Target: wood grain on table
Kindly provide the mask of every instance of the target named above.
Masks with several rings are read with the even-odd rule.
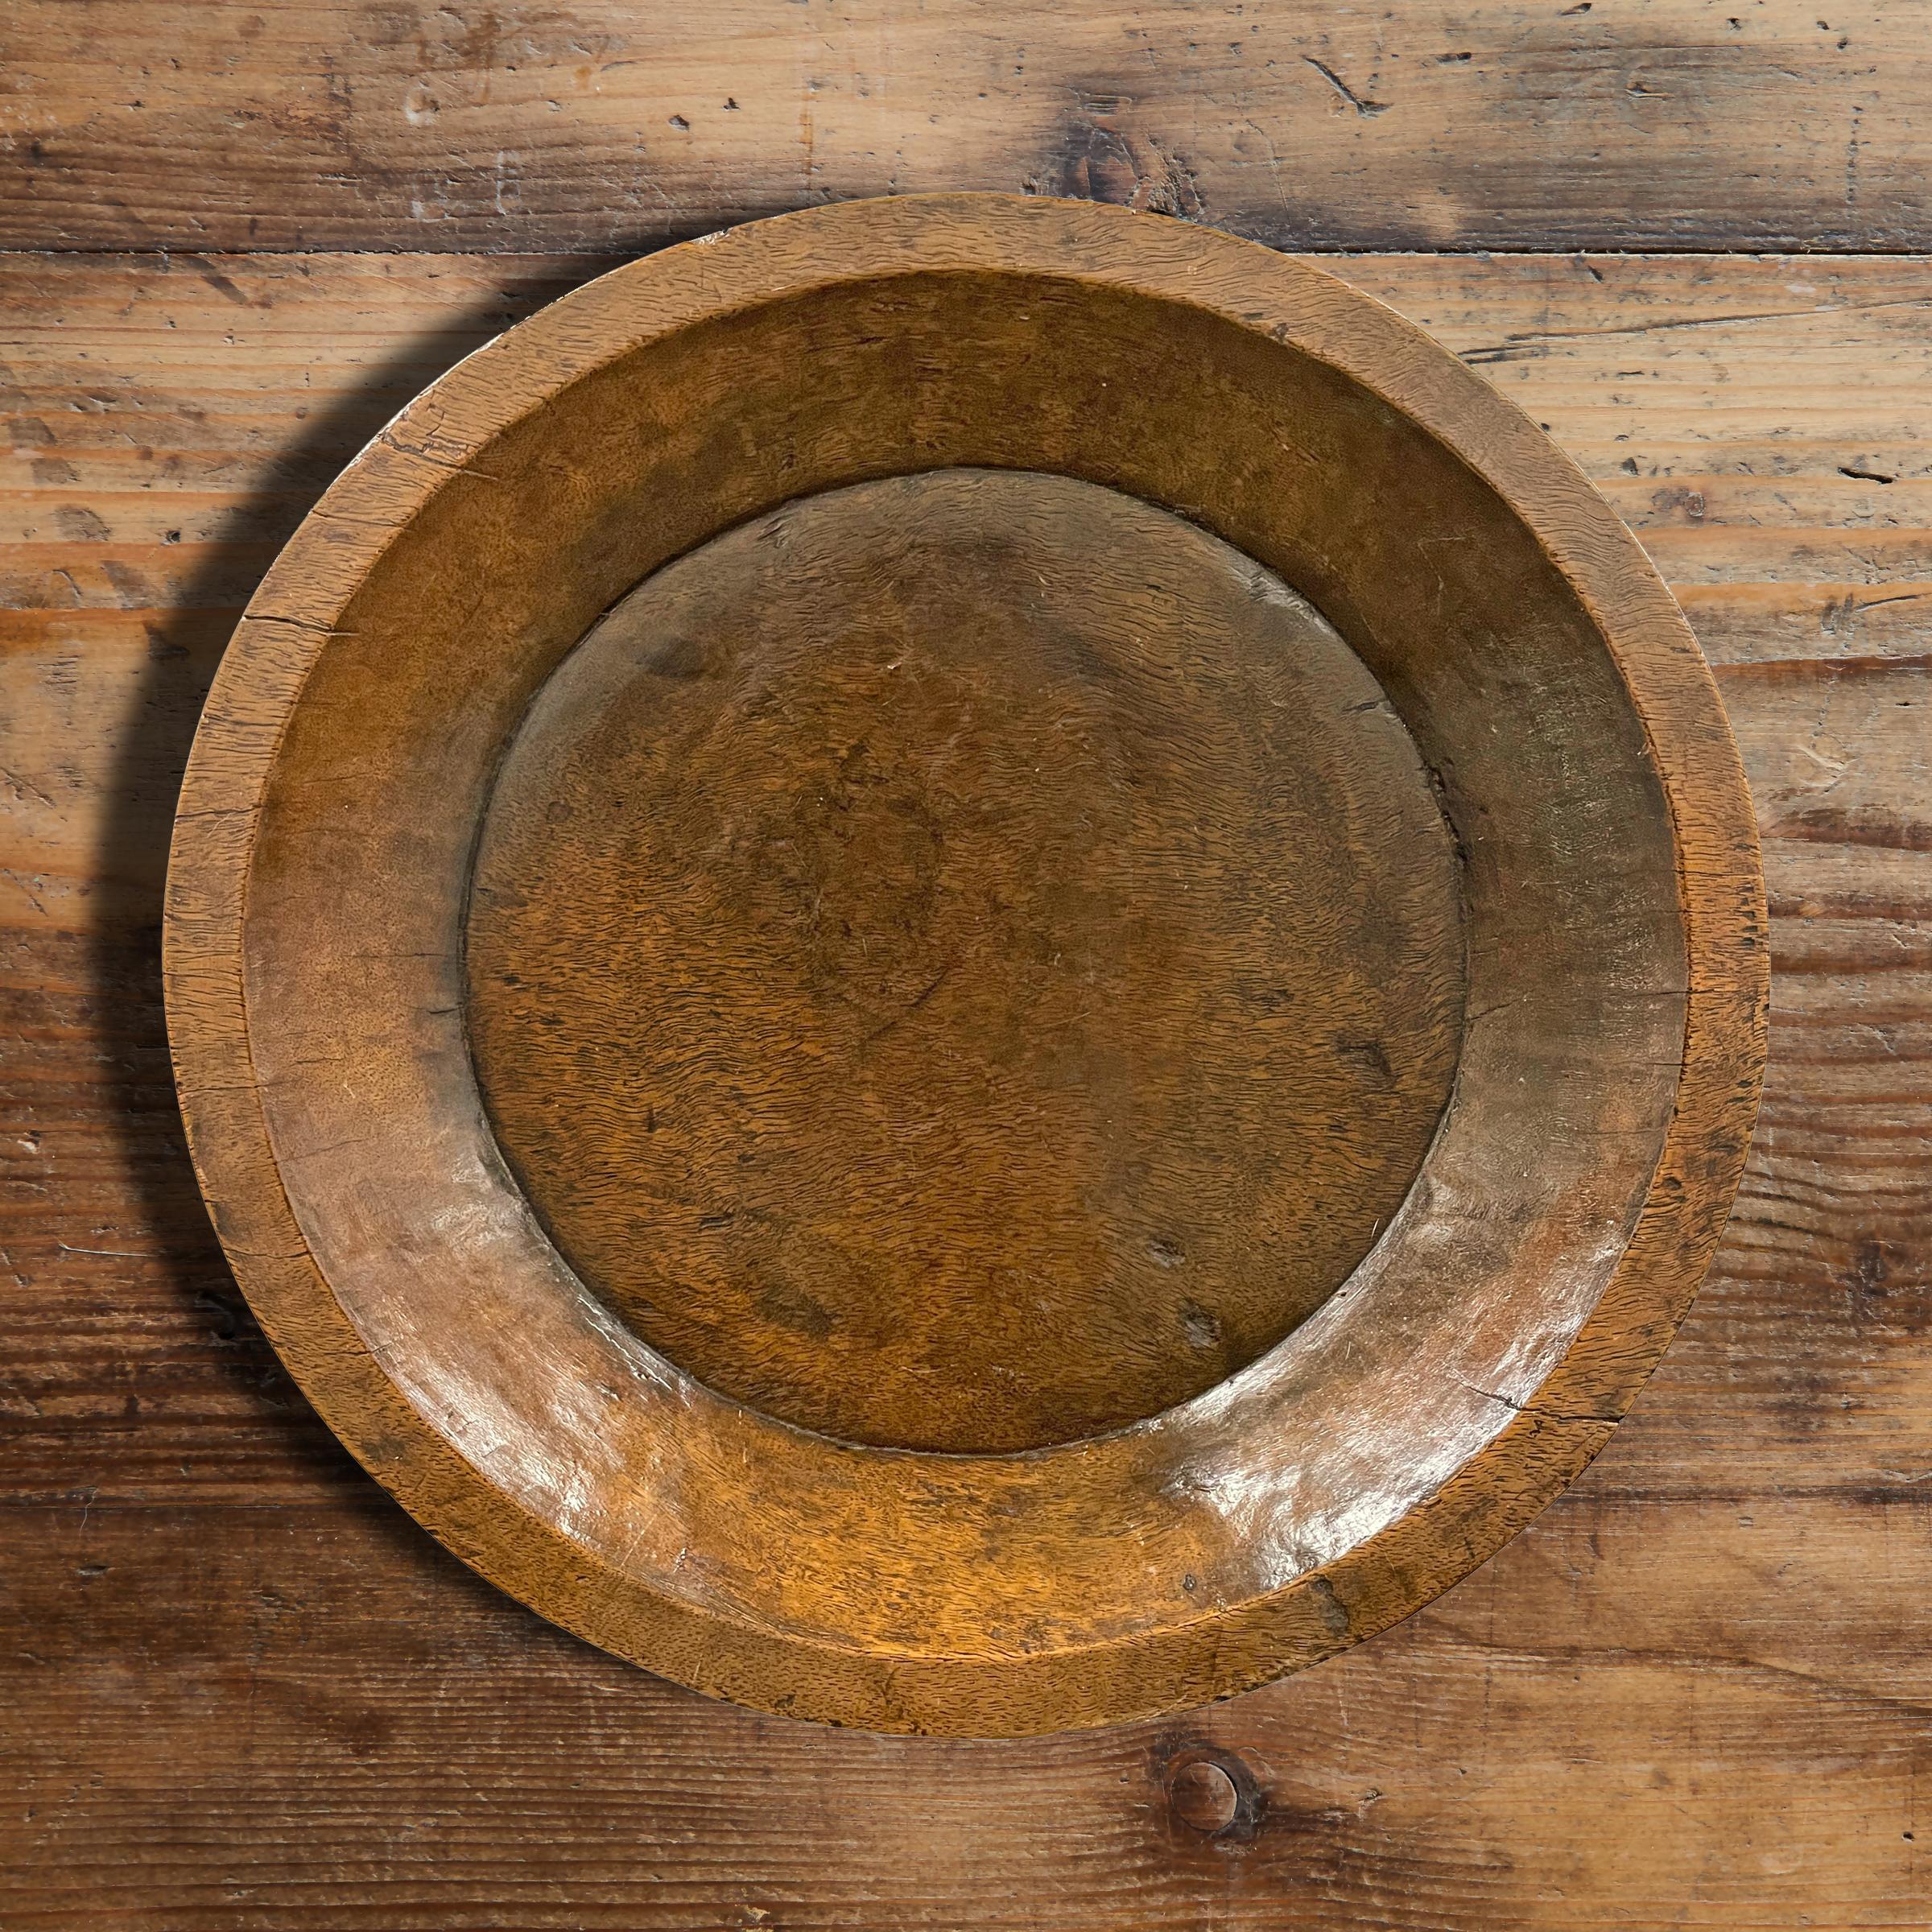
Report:
[[[350,1465],[286,1382],[227,1277],[182,1152],[159,1006],[155,938],[171,805],[201,691],[253,582],[330,476],[398,406],[468,349],[608,262],[579,256],[15,254],[0,262],[10,453],[0,460],[0,1297],[8,1343],[0,1368],[0,1922],[11,1927],[834,1926],[1912,1926],[1928,1919],[1932,1670],[1922,1608],[1932,1582],[1932,263],[1921,258],[1364,255],[1324,264],[1437,332],[1551,430],[1635,528],[1680,597],[1715,669],[1755,788],[1774,925],[1772,1067],[1752,1161],[1720,1260],[1657,1376],[1600,1461],[1525,1536],[1409,1624],[1300,1677],[1178,1724],[1000,1746],[885,1740],[769,1720],[675,1690],[555,1633],[448,1558]],[[1238,1826],[1207,1842],[1169,1804],[1170,1772],[1205,1749],[1246,1780]]]
[[[1932,230],[1932,85],[1921,10],[1906,0],[1408,0],[1402,6],[1345,7],[1315,0],[686,0],[645,8],[604,0],[479,6],[241,0],[184,10],[147,0],[16,0],[0,27],[0,69],[14,76],[0,130],[0,241],[39,249],[630,249],[824,199],[996,188],[1124,202],[1297,248],[1914,249]]]

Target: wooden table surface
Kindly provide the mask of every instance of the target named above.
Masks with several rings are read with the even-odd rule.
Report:
[[[1114,1928],[1904,1927],[1932,1924],[1932,85],[1923,18],[1899,0],[1431,0],[1373,12],[1302,4],[870,5],[752,0],[485,8],[20,0],[0,27],[0,1926],[41,1928]],[[240,606],[303,510],[385,418],[460,355],[576,282],[660,241],[828,197],[952,187],[1025,188],[1128,202],[1303,251],[1435,332],[1550,429],[1634,527],[1682,602],[1714,667],[1755,787],[1774,927],[1772,1064],[1752,1162],[1723,1253],[1676,1344],[1603,1458],[1526,1535],[1408,1624],[1297,1678],[1178,1723],[1009,1744],[888,1740],[762,1718],[676,1690],[549,1629],[446,1556],[346,1459],[281,1374],[225,1272],[182,1151],[159,1005],[156,930],[170,811],[200,699]],[[1176,1760],[1218,1753],[1255,1796],[1235,1831],[1203,1837],[1167,1793]]]

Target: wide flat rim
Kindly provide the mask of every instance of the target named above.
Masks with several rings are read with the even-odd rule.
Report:
[[[1741,1172],[1761,1074],[1768,972],[1755,831],[1736,749],[1690,631],[1638,545],[1571,462],[1513,407],[1417,328],[1321,272],[1225,236],[1096,206],[990,196],[939,196],[813,209],[668,250],[592,283],[455,369],[399,415],[329,491],[256,593],[216,682],[184,787],[172,857],[164,946],[171,1033],[193,1158],[238,1280],[306,1394],[365,1465],[457,1554],[557,1623],[692,1686],[770,1709],[877,1728],[1014,1733],[1141,1717],[1247,1688],[1386,1627],[1475,1567],[1562,1489],[1601,1446],[1666,1344],[1709,1262]],[[394,536],[489,441],[566,382],[690,320],[842,278],[845,260],[888,246],[902,262],[981,263],[1125,288],[1203,308],[1332,365],[1426,429],[1487,481],[1570,582],[1611,651],[1642,722],[1671,817],[1689,968],[1683,1071],[1649,1198],[1608,1286],[1564,1356],[1488,1445],[1408,1513],[1323,1567],[1233,1612],[1178,1628],[1030,1658],[875,1657],[708,1615],[643,1589],[535,1518],[519,1514],[400,1393],[348,1320],[304,1240],[284,1190],[257,1088],[244,987],[244,876],[280,733],[345,602]],[[1240,283],[1238,308],[1195,282],[1203,266]],[[820,268],[802,278],[795,250],[808,223]]]

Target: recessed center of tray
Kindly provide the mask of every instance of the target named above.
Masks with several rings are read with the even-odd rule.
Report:
[[[1339,1286],[1388,1221],[1420,1166],[1455,1075],[1464,991],[1456,857],[1420,758],[1368,671],[1313,609],[1258,564],[1182,519],[1093,485],[1028,473],[947,470],[869,483],[789,504],[658,571],[597,625],[543,690],[507,753],[483,828],[468,919],[469,1030],[488,1112],[502,1150],[555,1241],[588,1286],[642,1338],[715,1390],[800,1426],[863,1443],[979,1452],[1063,1443],[1159,1412],[1265,1352]]]

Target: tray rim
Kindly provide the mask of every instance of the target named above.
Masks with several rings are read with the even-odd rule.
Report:
[[[468,358],[401,412],[327,492],[252,599],[210,693],[178,811],[163,943],[171,1038],[196,1174],[242,1289],[308,1397],[366,1468],[456,1554],[552,1620],[679,1680],[755,1705],[871,1728],[1009,1734],[1122,1721],[1235,1694],[1387,1627],[1476,1566],[1561,1491],[1602,1446],[1666,1345],[1703,1278],[1740,1177],[1762,1078],[1769,976],[1756,831],[1735,742],[1690,630],[1639,546],[1577,468],[1521,412],[1417,328],[1321,270],[1211,229],[1185,229],[1186,247],[1274,298],[1263,314],[1233,316],[1336,366],[1447,444],[1500,492],[1574,587],[1617,661],[1654,756],[1671,819],[1690,968],[1684,1058],[1670,1127],[1636,1229],[1601,1299],[1534,1399],[1434,1495],[1373,1538],[1269,1596],[1179,1629],[1026,1660],[874,1657],[720,1618],[650,1596],[539,1523],[506,1521],[508,1501],[406,1402],[349,1323],[295,1224],[258,1103],[242,992],[242,873],[279,729],[347,594],[386,543],[485,442],[567,378],[667,326],[665,308],[741,306],[811,284],[780,252],[811,223],[832,262],[842,237],[891,239],[910,251],[943,224],[951,262],[961,251],[1176,298],[1174,279],[1120,267],[1142,226],[1158,225],[1171,254],[1178,225],[1098,205],[1005,196],[935,196],[807,209],[688,243],[610,272]],[[246,757],[205,721],[254,720]],[[452,398],[482,402],[482,426],[451,431]],[[1086,244],[1104,263],[1081,269],[1069,255]],[[371,495],[386,503],[388,524],[366,524]],[[360,528],[336,516],[354,502]]]

